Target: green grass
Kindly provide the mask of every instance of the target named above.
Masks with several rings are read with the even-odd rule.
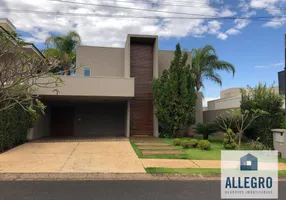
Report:
[[[201,160],[221,160],[221,150],[224,150],[222,140],[224,139],[221,137],[213,136],[209,136],[209,141],[211,142],[212,148],[209,150],[201,150],[198,148],[184,149],[183,147],[179,146],[175,146],[178,150],[183,152],[186,154],[180,155],[153,155],[143,156],[141,152],[133,141],[129,140],[134,150],[139,158],[147,158],[168,159],[180,159]],[[162,140],[169,144],[173,145],[173,139],[167,138],[162,139]],[[279,162],[282,163],[286,163],[286,159],[284,158],[279,158]],[[197,139],[202,139],[202,135],[198,135],[194,138]],[[182,140],[186,139],[187,140],[194,139],[192,138],[181,138]],[[243,148],[243,143],[242,145],[242,150]]]
[[[145,169],[147,173],[156,174],[164,173],[169,174],[193,174],[210,175],[220,175],[221,173],[220,169],[213,168],[213,169],[194,168],[181,168],[177,169],[169,168],[145,168]],[[279,172],[278,170],[278,174],[281,178],[281,176],[286,176],[286,170],[280,170]]]
[[[177,174],[198,174],[215,175],[220,174],[220,169],[207,169],[189,168],[178,169],[166,168],[145,168],[146,172],[149,173],[160,173]]]

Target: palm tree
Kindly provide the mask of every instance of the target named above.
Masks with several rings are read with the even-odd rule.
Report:
[[[44,51],[45,56],[49,59],[50,58],[56,59],[60,61],[60,65],[57,69],[57,72],[63,71],[68,73],[69,74],[71,69],[75,66],[76,58],[76,46],[80,44],[81,43],[81,39],[79,34],[75,31],[69,31],[67,35],[61,36],[56,36],[52,35],[46,39],[46,47],[47,47]]]
[[[198,92],[202,88],[204,88],[203,80],[207,79],[219,84],[222,85],[222,81],[220,75],[216,72],[221,70],[223,71],[232,72],[232,73],[234,77],[235,71],[235,67],[231,64],[225,61],[219,60],[215,50],[212,46],[208,45],[203,48],[195,49],[192,50],[192,67],[190,71],[192,75],[193,76],[194,76],[196,91]]]

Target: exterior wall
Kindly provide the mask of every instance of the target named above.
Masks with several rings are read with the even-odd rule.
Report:
[[[47,95],[80,96],[87,96],[110,97],[134,97],[134,78],[127,78],[121,77],[123,78],[109,77],[86,77],[64,76],[60,76],[63,82],[60,87],[54,88],[52,84],[50,88],[40,88],[35,92],[40,95]],[[52,82],[56,81],[52,78],[48,79],[44,79],[36,81],[39,83],[48,83],[48,81]],[[54,90],[57,89],[58,93]]]
[[[27,136],[27,140],[31,140],[36,139],[47,136],[51,135],[50,134],[50,129],[51,115],[51,111],[49,107],[50,106],[48,106],[45,111],[45,115],[41,115],[40,119],[39,120],[35,125],[34,127],[30,129]]]
[[[227,109],[236,108],[240,107],[241,96],[237,96],[237,97],[228,98],[222,99],[224,98],[220,99],[211,101],[208,102],[208,110],[211,111],[209,110],[214,110]]]
[[[220,93],[220,97],[223,98],[229,98],[239,96],[241,95],[241,88],[228,88],[230,89],[222,90]]]
[[[210,123],[215,121],[213,120],[217,119],[215,118],[221,115],[225,115],[226,113],[226,111],[230,110],[228,109],[223,109],[221,110],[211,110],[203,111],[203,123]]]
[[[158,73],[159,77],[161,76],[164,70],[170,68],[170,65],[172,60],[174,56],[174,51],[160,50],[158,52]]]
[[[273,134],[273,139],[274,149],[281,153],[281,157],[284,158],[286,158],[286,130],[284,129],[274,129],[272,130]]]
[[[113,102],[111,103],[88,103],[80,104],[76,105],[74,113],[74,136],[102,136],[106,137],[111,136],[125,136],[125,118],[127,107],[125,102]]]
[[[91,71],[91,76],[93,77],[97,76],[112,77],[125,77],[125,62],[124,63],[125,58],[124,53],[125,55],[125,50],[122,48],[95,47],[89,46],[78,46],[76,52],[77,57],[76,60],[76,65],[77,67],[76,76],[83,76],[84,74],[84,66],[90,67]]]
[[[203,121],[203,112],[202,97],[202,92],[198,92],[197,95],[196,105],[195,110],[195,117],[196,123],[203,123],[204,119]]]

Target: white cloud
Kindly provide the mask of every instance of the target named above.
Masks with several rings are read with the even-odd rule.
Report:
[[[267,68],[280,67],[284,67],[284,62],[278,62],[280,63],[276,63],[267,65],[258,65],[254,67],[256,68]]]
[[[203,107],[207,107],[207,102],[210,101],[215,100],[220,98],[218,97],[207,97],[203,99]]]
[[[228,30],[225,32],[227,35],[236,35],[240,33],[240,31],[236,29],[232,28]]]
[[[268,22],[263,25],[265,27],[279,28],[279,27],[283,26],[286,22],[286,17],[282,17],[284,18],[274,18]]]
[[[228,35],[224,33],[220,33],[217,35],[217,39],[218,38],[222,40],[226,40],[228,37]]]
[[[149,1],[142,0],[137,3],[133,0],[125,0],[125,2],[116,2],[96,0],[82,0],[76,2],[82,2],[94,4],[103,4],[134,8],[163,10],[169,12],[191,13],[195,15],[182,15],[167,13],[140,11],[129,9],[119,9],[107,7],[103,7],[54,2],[46,0],[27,0],[23,1],[15,0],[0,0],[2,8],[34,10],[50,12],[77,13],[89,14],[87,13],[111,15],[136,16],[146,16],[161,17],[161,19],[157,18],[152,19],[132,18],[107,18],[94,16],[50,15],[13,12],[0,12],[0,17],[8,17],[17,29],[29,33],[25,38],[27,41],[39,43],[44,41],[51,33],[64,34],[71,30],[75,30],[81,35],[83,44],[88,45],[117,46],[123,46],[128,33],[133,34],[155,34],[165,38],[174,37],[183,37],[188,36],[201,37],[207,34],[219,34],[222,24],[216,20],[209,21],[202,19],[182,20],[184,19],[168,19],[163,17],[189,17],[216,16],[224,15],[225,16],[231,16],[236,13],[228,9],[222,10],[208,6],[209,0],[201,0],[199,4],[205,4],[204,7],[193,7],[171,6],[165,4],[161,4],[153,8]],[[151,2],[158,2],[158,0],[154,0]]]

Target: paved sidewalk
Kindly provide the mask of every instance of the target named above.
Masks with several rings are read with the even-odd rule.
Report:
[[[140,159],[141,162],[145,169],[146,168],[192,168],[220,168],[221,166],[221,161],[219,160],[191,160],[173,159]],[[286,163],[279,163],[279,170],[286,170]]]

